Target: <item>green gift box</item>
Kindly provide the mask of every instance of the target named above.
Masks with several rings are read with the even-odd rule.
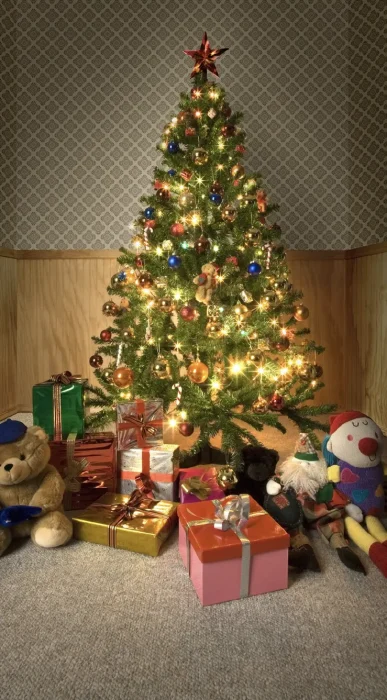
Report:
[[[83,438],[84,432],[85,411],[84,406],[84,385],[87,380],[73,375],[69,372],[52,376],[50,380],[37,384],[33,386],[33,423],[43,428],[51,440],[59,440],[66,439],[70,433],[76,433],[77,438]]]

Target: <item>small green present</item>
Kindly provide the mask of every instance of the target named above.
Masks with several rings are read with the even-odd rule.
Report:
[[[77,438],[83,438],[84,432],[85,411],[84,406],[84,385],[87,380],[82,378],[67,371],[62,374],[54,375],[49,380],[33,386],[33,422],[44,429],[51,440],[59,440],[66,439],[70,433],[76,433]]]

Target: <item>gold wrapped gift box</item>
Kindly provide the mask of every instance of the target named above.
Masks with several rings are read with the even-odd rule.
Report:
[[[137,494],[126,495],[118,494],[106,494],[85,510],[75,513],[72,517],[75,538],[81,540],[150,555],[157,556],[162,545],[171,533],[177,522],[177,504],[167,501],[158,501],[145,497],[137,492]]]

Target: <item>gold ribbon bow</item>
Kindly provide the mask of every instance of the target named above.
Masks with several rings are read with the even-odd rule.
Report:
[[[169,516],[152,510],[146,507],[146,503],[152,500],[138,489],[131,493],[130,500],[122,504],[101,504],[97,502],[92,505],[90,509],[99,509],[108,510],[114,517],[113,521],[109,524],[109,547],[116,548],[116,537],[117,527],[125,520],[131,520],[137,517],[150,518],[163,518],[168,520]]]
[[[120,430],[125,430],[131,428],[135,428],[137,435],[137,442],[139,447],[146,447],[146,438],[157,436],[158,428],[162,427],[162,420],[152,420],[154,413],[146,421],[144,414],[136,413],[138,414],[124,414],[122,417],[123,422],[119,423],[118,428]]]
[[[67,385],[76,381],[79,381],[81,375],[74,375],[68,370],[62,373],[52,374],[50,379],[48,381],[52,383],[59,384]]]
[[[249,518],[258,516],[267,515],[267,512],[262,510],[254,513],[250,513],[250,498],[246,493],[241,495],[229,497],[226,503],[222,504],[221,500],[215,499],[213,502],[215,510],[215,518],[198,520],[187,523],[186,535],[187,555],[187,567],[190,572],[190,553],[189,530],[192,527],[205,524],[212,524],[216,529],[224,532],[230,529],[237,535],[242,544],[241,580],[240,585],[240,598],[247,597],[249,594],[251,554],[250,547],[250,542],[241,529],[248,522]]]
[[[198,476],[194,476],[189,478],[184,479],[181,483],[181,488],[183,492],[187,494],[191,494],[195,496],[200,500],[206,500],[210,494],[211,488],[209,484],[205,482]]]

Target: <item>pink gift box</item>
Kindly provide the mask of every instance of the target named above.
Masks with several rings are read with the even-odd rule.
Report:
[[[193,504],[178,505],[179,525],[179,549],[184,565],[188,568],[192,582],[202,605],[209,605],[241,598],[242,564],[242,544],[236,533],[231,529],[224,531],[215,528],[213,523],[196,524],[199,520],[215,519],[215,504],[211,501],[203,501]],[[288,584],[288,558],[289,536],[251,497],[241,496],[249,499],[250,514],[246,524],[241,527],[241,533],[249,539],[248,597],[287,588]],[[223,504],[238,497],[230,496],[221,500]],[[189,527],[189,522],[197,521],[195,525]]]
[[[186,493],[181,487],[182,482],[193,477],[199,478],[202,482],[210,487],[210,490],[205,500],[223,499],[225,495],[224,491],[219,486],[216,481],[216,473],[219,468],[209,465],[204,466],[196,467],[185,469],[180,469],[179,476],[179,498],[181,503],[196,503],[201,501],[201,499],[193,493]]]

